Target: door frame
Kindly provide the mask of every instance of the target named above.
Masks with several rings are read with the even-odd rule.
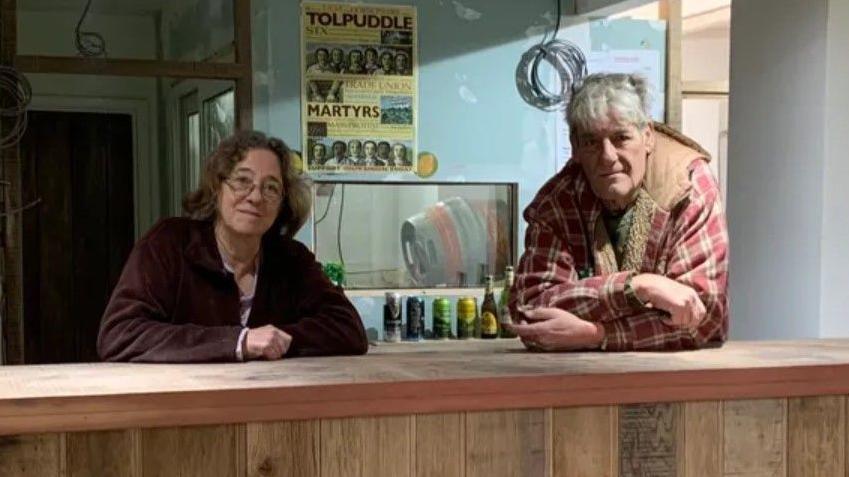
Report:
[[[189,79],[184,79],[170,85],[165,95],[165,105],[167,131],[171,139],[171,146],[168,151],[169,159],[169,171],[174,179],[174,183],[171,189],[172,213],[179,216],[182,212],[182,200],[187,190],[183,190],[184,176],[190,169],[189,158],[183,152],[184,141],[182,123],[181,99],[193,93],[197,94],[200,129],[200,170],[197,177],[202,177],[203,165],[209,152],[204,150],[204,145],[208,140],[208,131],[204,131],[204,102],[232,89],[235,95],[235,82],[227,80]],[[237,122],[239,112],[235,110]]]
[[[160,204],[158,164],[155,160],[158,142],[158,132],[151,118],[154,113],[150,110],[155,106],[145,99],[135,98],[101,97],[50,95],[33,95],[29,109],[35,111],[87,113],[113,113],[130,115],[133,139],[134,232],[135,240],[141,237],[157,220]]]

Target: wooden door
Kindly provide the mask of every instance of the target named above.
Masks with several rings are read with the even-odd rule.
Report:
[[[47,112],[30,112],[28,129],[21,145],[23,204],[40,199],[40,203],[23,214],[24,344],[25,363],[47,363],[97,361],[96,342],[100,318],[133,244],[134,232],[132,123],[130,115],[114,114]]]

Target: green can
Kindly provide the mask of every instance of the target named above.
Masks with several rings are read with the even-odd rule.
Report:
[[[450,300],[441,297],[434,299],[432,307],[432,321],[433,339],[449,339],[451,336],[451,309]]]
[[[475,329],[477,314],[477,301],[475,297],[460,297],[457,302],[457,339],[469,339],[475,337]]]

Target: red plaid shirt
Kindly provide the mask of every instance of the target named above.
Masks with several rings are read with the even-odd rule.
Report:
[[[606,349],[613,351],[697,349],[709,342],[723,342],[727,336],[728,322],[727,280],[728,276],[728,235],[718,187],[705,161],[696,159],[690,166],[691,190],[668,211],[656,207],[651,221],[652,227],[640,270],[617,272],[594,276],[593,227],[602,212],[602,205],[592,192],[579,166],[572,161],[545,184],[523,215],[528,224],[525,242],[525,251],[519,263],[510,305],[515,317],[517,306],[556,307],[570,312],[586,320],[603,324],[607,340]],[[667,313],[631,304],[624,293],[624,285],[627,278],[638,273],[651,273],[666,276],[696,290],[706,307],[706,317],[697,328],[690,330],[669,325],[662,320]]]

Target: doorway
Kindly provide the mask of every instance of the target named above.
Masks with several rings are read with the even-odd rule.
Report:
[[[22,203],[39,202],[36,206],[23,214],[23,236],[24,362],[28,364],[97,361],[96,340],[102,314],[134,242],[133,140],[132,117],[125,114],[30,111],[28,128],[21,144],[22,172]]]

